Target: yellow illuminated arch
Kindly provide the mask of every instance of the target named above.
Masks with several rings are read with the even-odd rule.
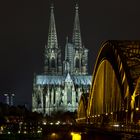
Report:
[[[111,65],[109,61],[105,60],[103,60],[100,64],[97,71],[94,81],[93,85],[89,102],[89,106],[88,113],[91,116],[103,114],[120,111],[121,109],[121,101],[122,103],[121,91],[115,74],[114,70]]]

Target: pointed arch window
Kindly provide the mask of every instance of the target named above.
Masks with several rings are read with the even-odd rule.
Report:
[[[83,58],[81,62],[83,67],[85,64],[85,59]]]
[[[75,67],[78,68],[80,67],[79,59],[77,58],[76,57],[75,63]]]
[[[69,87],[67,90],[67,104],[71,103],[70,104],[73,102],[72,101],[72,91]]]
[[[51,67],[54,68],[56,67],[55,63],[55,59],[54,56],[51,60]]]

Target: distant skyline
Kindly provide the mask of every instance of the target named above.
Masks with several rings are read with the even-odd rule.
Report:
[[[21,105],[26,104],[31,106],[32,85],[33,81],[33,74],[43,72],[44,60],[44,47],[46,43],[47,45],[48,28],[50,13],[50,9],[51,1],[47,0],[40,0],[42,1],[35,0],[13,1],[0,1],[0,64],[0,100],[3,100],[2,95],[7,92],[11,92],[15,94],[15,103]],[[79,0],[79,12],[81,28],[82,40],[84,44],[89,50],[89,72],[92,73],[98,50],[99,50],[101,42],[105,40],[118,39],[123,39],[127,40],[131,39],[138,40],[140,39],[140,11],[139,4],[140,6],[140,1],[136,0],[131,1],[131,0],[123,1],[119,0],[115,1],[108,0],[104,1],[99,0],[89,1]],[[74,15],[74,1],[68,0],[60,0],[58,1],[54,0],[54,11],[59,45],[64,48],[67,35],[71,39],[73,29]]]

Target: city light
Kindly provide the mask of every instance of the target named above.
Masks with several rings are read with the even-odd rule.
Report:
[[[125,111],[126,112],[128,112],[127,108]]]
[[[138,109],[140,108],[136,107],[136,111],[140,110]]]
[[[38,129],[37,133],[41,133],[43,131],[39,130]]]
[[[116,127],[119,127],[119,124],[115,124],[112,126]]]
[[[108,113],[104,114],[107,115],[108,115]]]
[[[46,125],[48,123],[44,122],[43,121],[43,125]]]
[[[10,130],[9,132],[8,130],[8,134],[11,134]]]
[[[58,121],[54,124],[59,125],[60,123],[60,121]]]

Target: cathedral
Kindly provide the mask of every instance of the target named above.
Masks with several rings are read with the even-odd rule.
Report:
[[[59,45],[57,38],[57,33],[55,23],[54,12],[54,8],[55,7],[51,6],[50,10],[50,20],[48,34],[48,38],[47,45],[45,45],[44,62],[44,70],[43,74],[38,75],[34,75],[33,87],[32,100],[32,111],[35,112],[43,113],[45,115],[51,115],[56,112],[58,111],[67,112],[67,111],[74,112],[76,111],[78,107],[78,103],[80,99],[81,94],[88,94],[91,83],[91,77],[88,73],[88,49],[83,46],[81,36],[79,17],[79,8],[77,4],[75,7],[75,16],[73,29],[72,40],[70,43],[67,37],[66,42],[66,43],[63,50],[66,50],[64,51],[65,55],[62,61],[61,55],[62,57],[62,51]]]

